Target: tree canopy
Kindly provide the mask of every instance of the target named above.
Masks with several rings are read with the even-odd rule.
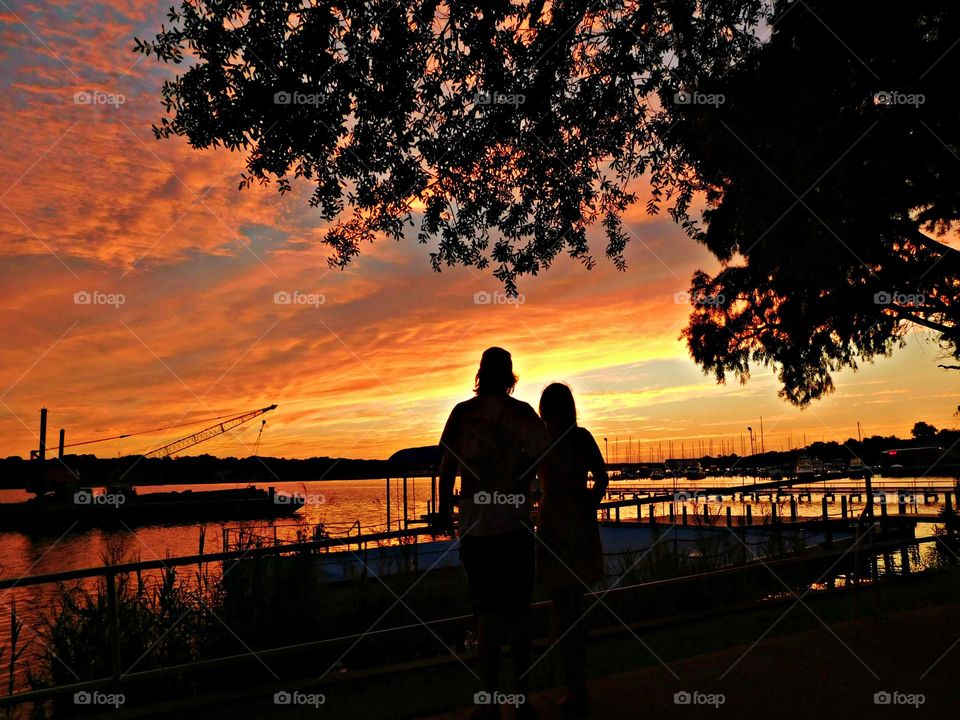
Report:
[[[708,199],[704,231],[697,235],[726,266],[716,275],[695,274],[693,297],[724,297],[725,302],[696,305],[685,333],[694,359],[721,380],[729,373],[748,378],[751,361],[777,366],[785,398],[801,406],[833,389],[831,372],[889,352],[903,340],[910,323],[926,328],[956,357],[960,255],[936,238],[954,228],[960,214],[960,99],[951,87],[960,65],[960,7],[924,1],[875,7],[862,2],[784,4],[776,15],[771,39],[745,62],[710,79],[706,90],[724,95],[726,102],[716,107],[693,106],[675,129],[677,145],[683,148]]]
[[[433,266],[460,264],[488,268],[514,292],[518,276],[538,273],[563,252],[593,266],[586,230],[597,223],[606,230],[606,255],[621,268],[627,241],[620,216],[636,198],[627,184],[649,171],[658,203],[669,196],[685,205],[691,196],[681,168],[673,168],[662,140],[676,89],[697,84],[700,76],[736,62],[759,41],[753,32],[762,15],[760,0],[663,1],[628,3],[607,1],[443,3],[432,0],[352,0],[304,4],[299,0],[188,1],[169,12],[171,24],[149,41],[137,40],[135,49],[166,62],[189,63],[188,69],[163,85],[167,114],[155,128],[157,137],[185,136],[196,149],[222,145],[246,153],[244,185],[273,182],[284,193],[297,178],[313,183],[311,202],[332,226],[324,240],[333,250],[332,263],[343,267],[377,236],[401,239],[405,228],[419,221],[418,240],[430,244]]]
[[[136,51],[189,66],[162,87],[166,115],[154,129],[158,139],[184,135],[195,148],[224,146],[247,155],[241,187],[269,182],[285,193],[298,181],[312,184],[311,203],[330,225],[331,264],[344,267],[377,237],[401,239],[412,226],[435,268],[460,264],[489,270],[515,293],[519,278],[545,270],[563,252],[593,268],[588,229],[603,227],[606,257],[622,270],[629,234],[621,223],[641,180],[652,188],[647,213],[669,212],[688,234],[708,247],[723,264],[719,274],[696,273],[692,281],[693,311],[685,335],[695,361],[719,379],[749,377],[751,362],[776,366],[786,399],[802,405],[832,390],[831,371],[892,351],[910,322],[931,329],[956,356],[957,254],[932,236],[949,230],[959,211],[958,99],[950,83],[960,63],[960,10],[927,0],[891,7],[860,1],[675,0],[442,3],[435,0],[356,0],[304,3],[300,0],[184,1],[153,40],[136,40]]]

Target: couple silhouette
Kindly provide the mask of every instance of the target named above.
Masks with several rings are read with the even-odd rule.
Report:
[[[538,413],[528,404],[511,397],[517,381],[509,351],[494,346],[483,353],[475,380],[474,397],[454,406],[440,438],[441,453],[438,522],[442,529],[452,528],[452,500],[456,475],[460,473],[459,532],[461,561],[468,577],[473,612],[477,619],[482,690],[473,717],[499,718],[498,698],[513,698],[518,718],[536,717],[528,697],[531,644],[529,617],[535,577],[550,594],[567,687],[561,708],[565,715],[585,715],[588,706],[584,671],[586,635],[581,619],[584,593],[603,576],[603,559],[595,510],[603,498],[608,480],[602,454],[590,431],[578,426],[575,402],[568,385],[553,383],[542,392]],[[500,650],[505,635],[510,641],[516,694],[507,696],[499,691]],[[535,528],[531,515],[533,495],[538,480],[542,491]]]

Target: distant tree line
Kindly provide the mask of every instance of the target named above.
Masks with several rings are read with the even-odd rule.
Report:
[[[873,435],[862,439],[850,438],[842,443],[834,441],[824,442],[818,441],[801,448],[784,451],[770,451],[752,456],[750,461],[751,465],[770,467],[793,465],[802,456],[819,459],[825,462],[841,461],[848,464],[855,458],[870,466],[881,465],[882,455],[886,450],[934,446],[942,447],[944,451],[942,465],[960,465],[960,430],[939,429],[928,423],[921,421],[912,426],[911,437]],[[742,459],[736,455],[705,457],[700,460],[704,464],[716,464],[722,467],[728,467],[735,462],[742,464]]]
[[[208,454],[163,459],[128,456],[113,458],[100,458],[92,454],[64,456],[62,464],[57,458],[45,460],[48,471],[63,476],[68,469],[77,473],[80,484],[96,485],[122,482],[137,485],[255,482],[260,484],[317,480],[380,479],[430,471],[432,464],[431,448],[423,449],[418,448],[398,452],[388,460],[374,460],[322,457],[305,458],[233,457],[220,458]],[[25,487],[39,475],[39,463],[15,456],[0,460],[0,487],[13,488]]]

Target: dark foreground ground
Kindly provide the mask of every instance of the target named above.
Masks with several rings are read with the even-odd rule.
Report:
[[[857,717],[956,718],[960,712],[960,648],[949,649],[960,640],[960,604],[908,611],[881,618],[851,620],[780,637],[768,637],[752,647],[748,644],[671,662],[668,669],[660,665],[591,680],[591,717],[602,718],[852,718]],[[558,703],[563,693],[557,689],[538,692],[532,700],[542,718],[559,718]],[[470,718],[472,708],[436,715],[436,720]],[[886,692],[900,704],[879,705],[874,694]],[[702,705],[677,704],[677,694],[692,698],[695,691]]]
[[[591,639],[589,670],[593,718],[835,718],[857,717],[956,718],[960,712],[960,571],[948,570],[889,581],[881,586],[807,595],[801,603],[789,594],[764,607],[718,616],[660,621],[657,627],[612,628]],[[304,668],[304,679],[257,689],[236,688],[235,694],[194,698],[192,707],[172,703],[150,717],[217,718],[434,718],[470,718],[477,683],[471,671],[473,664],[448,655],[433,661],[411,663],[388,674],[344,675],[317,684],[316,679],[327,668]],[[561,695],[554,653],[548,653],[533,674],[535,690],[531,701],[543,718],[559,717],[557,703]],[[317,707],[274,704],[273,692],[323,693],[325,702]],[[875,693],[889,693],[893,704],[875,704]],[[676,693],[689,693],[691,704],[678,703]],[[503,707],[501,717],[513,718],[513,710]]]

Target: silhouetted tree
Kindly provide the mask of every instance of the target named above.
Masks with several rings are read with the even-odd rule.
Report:
[[[223,145],[247,154],[242,186],[272,182],[284,193],[298,177],[314,186],[310,201],[332,225],[324,240],[332,249],[331,263],[342,268],[374,237],[401,238],[414,223],[435,268],[457,264],[488,268],[514,293],[518,276],[538,273],[564,252],[593,267],[586,230],[599,223],[606,232],[605,253],[621,270],[627,241],[621,215],[637,200],[631,183],[642,177],[651,185],[648,213],[666,208],[687,233],[703,242],[725,265],[716,276],[698,272],[693,279],[694,310],[685,334],[695,361],[723,382],[729,372],[746,381],[752,362],[776,366],[786,400],[802,405],[832,390],[831,372],[892,351],[911,323],[928,328],[957,357],[958,254],[931,236],[948,230],[960,211],[960,114],[953,84],[960,62],[960,7],[926,0],[882,7],[863,1],[674,0],[442,3],[431,0],[350,0],[303,7],[300,0],[184,2],[152,41],[137,41],[135,50],[190,67],[163,85],[166,116],[155,129],[156,137],[185,136],[197,149]],[[701,192],[708,202],[701,222],[695,217]]]
[[[169,114],[154,129],[158,138],[184,135],[195,148],[224,146],[247,154],[243,186],[274,181],[282,193],[299,177],[314,184],[310,201],[332,225],[324,240],[333,250],[331,263],[342,267],[360,252],[363,242],[382,236],[398,239],[419,218],[418,240],[430,244],[433,267],[457,264],[488,268],[513,292],[517,276],[536,273],[564,252],[593,267],[586,231],[597,223],[606,230],[606,255],[621,269],[627,239],[620,216],[637,199],[627,183],[648,172],[654,188],[651,212],[667,200],[689,203],[689,182],[665,150],[663,135],[671,121],[663,103],[671,104],[679,87],[696,86],[700,76],[735,62],[759,42],[752,31],[763,16],[763,0],[660,0],[630,3],[608,0],[441,2],[434,0],[350,0],[303,6],[302,0],[190,1],[169,12],[170,23],[151,41],[136,40],[135,50],[172,63],[190,62],[188,69],[163,85],[163,102]]]
[[[696,273],[690,296],[706,300],[696,305],[685,333],[694,360],[722,381],[729,372],[746,380],[752,362],[776,366],[785,399],[802,406],[832,390],[831,372],[889,352],[900,343],[911,324],[931,330],[942,346],[957,358],[960,276],[960,255],[934,237],[947,231],[960,215],[960,98],[953,88],[960,64],[960,5],[926,1],[884,5],[823,1],[778,4],[771,40],[748,60],[710,79],[701,90],[726,98],[718,107],[691,105],[673,140],[685,150],[707,196],[706,229],[696,235],[725,265],[717,274]]]
[[[916,422],[911,431],[912,437],[917,440],[932,440],[937,437],[938,431],[936,427],[923,421]]]

